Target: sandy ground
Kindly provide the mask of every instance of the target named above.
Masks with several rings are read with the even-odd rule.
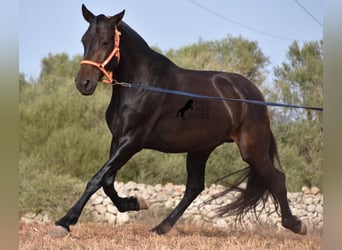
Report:
[[[176,225],[167,235],[159,236],[150,232],[152,225],[142,224],[130,224],[119,226],[113,226],[108,224],[94,223],[80,223],[75,226],[71,227],[71,233],[63,238],[53,238],[47,232],[54,226],[51,224],[26,223],[20,222],[19,227],[19,249],[96,249],[100,250],[109,249],[135,249],[139,250],[166,249],[170,249],[174,250],[178,249],[187,250],[206,249],[210,250],[219,249],[264,249],[306,249],[311,250],[318,249],[322,249],[323,240],[321,232],[310,232],[305,236],[297,235],[285,230],[278,232],[270,229],[246,230],[242,231],[190,225]]]

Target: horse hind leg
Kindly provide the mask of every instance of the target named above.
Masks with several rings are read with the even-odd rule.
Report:
[[[209,149],[198,152],[188,153],[187,158],[187,180],[185,193],[183,197],[175,209],[171,212],[169,216],[163,220],[160,224],[151,230],[151,231],[156,233],[160,235],[166,233],[171,229],[187,208],[191,203],[204,189],[205,168],[206,162],[209,156],[213,149]]]
[[[242,134],[239,141],[237,143],[242,157],[251,167],[245,195],[242,199],[246,199],[244,203],[240,203],[255,209],[255,205],[251,205],[251,201],[256,202],[268,195],[272,195],[276,205],[279,204],[282,218],[282,225],[286,228],[298,234],[306,234],[306,226],[297,217],[293,216],[288,201],[287,196],[286,181],[285,174],[274,167],[273,160],[274,154],[276,147],[274,138],[272,138],[271,132],[265,133],[263,138],[256,138],[263,133],[255,133],[251,135],[247,133]],[[254,197],[250,194],[255,194]]]

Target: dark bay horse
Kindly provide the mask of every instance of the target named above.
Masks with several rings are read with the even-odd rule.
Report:
[[[101,187],[120,212],[147,208],[146,202],[133,197],[119,197],[113,185],[117,172],[133,155],[145,148],[171,153],[186,152],[187,183],[183,198],[173,211],[157,226],[151,230],[160,235],[169,231],[191,203],[204,189],[206,161],[214,149],[225,142],[233,142],[238,146],[242,158],[249,166],[244,176],[248,186],[242,190],[239,198],[221,209],[221,214],[240,215],[254,208],[268,196],[273,197],[276,207],[280,207],[283,226],[295,233],[306,234],[306,226],[296,217],[292,215],[287,198],[287,193],[284,174],[274,166],[274,160],[279,161],[275,140],[271,131],[268,111],[265,106],[216,100],[206,100],[207,112],[205,116],[187,116],[196,109],[187,109],[186,119],[179,119],[175,115],[180,108],[189,101],[189,97],[158,93],[137,88],[127,88],[113,83],[111,100],[106,113],[106,120],[112,135],[109,159],[97,173],[89,181],[83,194],[66,215],[56,222],[53,231],[63,235],[70,231],[70,225],[76,224],[87,201]],[[82,39],[84,50],[84,59],[81,64],[76,80],[77,89],[84,95],[92,95],[99,81],[136,83],[144,85],[189,92],[210,96],[217,96],[264,101],[263,95],[254,84],[239,74],[222,72],[185,70],[177,66],[164,56],[152,50],[144,40],[122,20],[125,11],[113,16],[95,15],[82,5],[83,18],[90,24]],[[195,98],[192,104],[196,104]]]

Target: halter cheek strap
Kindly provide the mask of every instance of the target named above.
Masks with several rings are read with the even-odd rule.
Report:
[[[118,64],[120,60],[120,47],[119,49],[120,41],[120,37],[121,33],[122,32],[118,31],[117,26],[115,26],[114,33],[114,47],[112,51],[106,59],[101,63],[96,62],[89,60],[82,60],[80,64],[86,64],[91,65],[99,69],[104,75],[106,79],[101,79],[101,82],[108,84],[112,84],[114,80],[113,76],[113,72],[111,71],[108,72],[105,68],[108,63],[116,56],[117,60]]]

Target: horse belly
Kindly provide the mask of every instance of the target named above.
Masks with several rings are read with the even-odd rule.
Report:
[[[217,146],[227,141],[231,141],[230,135],[231,131],[230,123],[223,120],[219,121],[207,114],[197,114],[196,116],[192,116],[175,117],[178,119],[169,119],[159,123],[155,128],[147,140],[146,147],[149,148],[165,152],[175,153],[186,152],[193,152]]]

